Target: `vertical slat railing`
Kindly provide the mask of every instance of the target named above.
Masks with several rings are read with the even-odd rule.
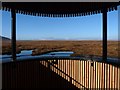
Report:
[[[51,66],[51,70],[55,72],[57,74],[61,76],[68,81],[75,85],[76,87],[81,88],[110,88],[120,89],[120,67],[105,63],[92,61],[86,60],[69,60],[65,59],[65,60],[60,59],[57,64],[52,64]],[[44,61],[41,63],[47,67],[48,63],[44,64],[42,63],[47,61]],[[103,71],[105,70],[106,72]]]
[[[93,62],[86,60],[75,60],[63,59],[59,59],[57,63],[52,63],[52,60],[45,60],[39,61],[39,65],[40,64],[41,64],[47,68],[48,68],[52,71],[53,71],[57,74],[65,79],[69,82],[73,84],[77,87],[80,88],[85,88],[83,89],[90,88],[104,88],[104,81],[105,83],[105,88],[111,88],[119,90],[120,88],[120,66],[117,66],[110,64],[99,62],[91,61]],[[38,72],[36,68],[39,67],[38,62],[38,61],[28,61],[26,62],[20,62],[15,65],[15,63],[7,64],[3,64],[4,68],[2,69],[4,70],[3,73],[5,73],[5,77],[4,75],[3,77],[6,82],[3,81],[4,87],[8,86],[9,87],[16,87],[17,85],[17,81],[21,81],[23,78],[25,82],[26,82],[29,81],[29,77],[30,71],[28,74],[29,66],[31,69],[31,71],[34,70],[33,72]],[[13,78],[18,75],[16,74],[20,72],[26,72],[25,77],[20,78],[16,79]],[[22,85],[25,87],[27,86],[27,83],[25,83],[23,82],[22,84],[21,82],[19,86]],[[31,82],[28,83],[32,86],[29,87],[39,87],[34,84],[33,86]],[[54,77],[52,75],[50,80],[54,79]],[[11,68],[11,65],[13,68],[8,71],[8,68]],[[31,76],[35,76],[35,74],[31,73]],[[12,83],[12,81],[13,79],[16,82]],[[34,82],[34,78],[31,78],[31,81],[33,80]],[[21,66],[23,69],[23,70],[20,68]],[[104,70],[106,71],[104,74]],[[45,77],[41,77],[44,78],[45,81]],[[9,80],[6,79],[10,78],[9,79]],[[9,71],[9,76],[8,74]],[[12,76],[11,78],[9,77]],[[56,61],[55,59],[54,61]],[[39,72],[41,72],[40,70]],[[20,74],[19,76],[21,76]],[[105,77],[105,81],[104,79]],[[36,81],[35,83],[37,83]],[[38,83],[37,85],[39,85]],[[37,78],[37,75],[36,76]]]

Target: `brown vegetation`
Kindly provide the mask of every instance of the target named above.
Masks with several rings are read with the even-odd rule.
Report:
[[[52,51],[72,51],[75,53],[71,56],[74,56],[89,55],[102,56],[102,41],[17,41],[17,45],[16,50],[17,48],[17,53],[18,53],[22,50],[28,49],[32,49],[33,51],[33,55],[43,54],[44,53]],[[116,41],[108,41],[108,56],[113,57],[118,57],[118,51],[119,53],[118,46],[118,42]],[[11,54],[11,44],[12,43],[8,42],[3,41],[2,48],[2,54]]]

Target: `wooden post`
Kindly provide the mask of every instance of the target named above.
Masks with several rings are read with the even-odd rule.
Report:
[[[103,16],[103,61],[106,62],[107,60],[107,8],[105,6],[103,9],[103,14],[102,12]],[[107,76],[106,78],[107,74],[107,72],[108,72],[106,67],[105,69],[105,63],[103,63],[104,65],[102,68],[104,67],[104,87],[103,85],[104,89],[106,84],[107,86],[107,81],[106,83],[107,80]]]
[[[102,15],[103,13],[103,55],[102,58],[103,56],[103,61],[106,61],[107,59],[107,8],[104,8],[103,11]]]
[[[11,35],[12,35],[11,39],[12,39],[11,43],[12,51],[12,57],[13,61],[16,61],[16,14],[15,9],[12,9],[11,12],[11,19],[12,27],[11,25],[12,29],[11,27],[12,30]]]

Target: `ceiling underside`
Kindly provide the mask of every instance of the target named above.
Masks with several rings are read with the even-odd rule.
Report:
[[[110,11],[117,10],[117,6],[120,4],[117,2],[2,2],[2,9],[6,11],[11,11],[13,8],[16,12],[17,13],[27,15],[39,16],[46,17],[71,17],[82,16],[91,15],[95,14],[102,13],[103,9],[105,9],[106,8],[108,12]]]

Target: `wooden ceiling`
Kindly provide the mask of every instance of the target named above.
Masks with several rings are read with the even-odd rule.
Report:
[[[16,13],[28,15],[38,16],[47,17],[71,17],[82,16],[91,15],[95,14],[102,13],[103,9],[106,8],[107,8],[107,11],[110,11],[117,10],[117,6],[120,5],[120,3],[116,2],[3,2],[2,5],[2,9],[6,11],[11,11],[11,9],[13,9],[17,12]]]

